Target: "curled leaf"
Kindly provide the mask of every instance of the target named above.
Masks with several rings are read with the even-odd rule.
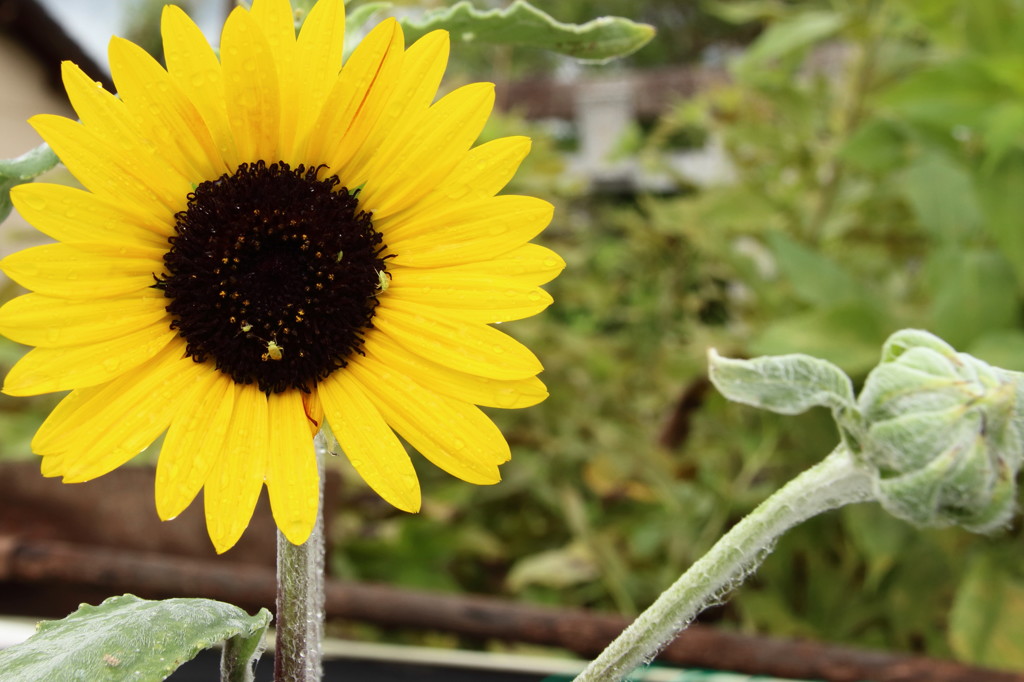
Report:
[[[582,24],[561,23],[524,0],[517,0],[505,9],[478,10],[465,0],[446,8],[430,12],[420,21],[406,20],[401,21],[407,40],[411,42],[435,29],[446,29],[456,38],[495,44],[521,45],[550,50],[583,60],[603,62],[633,53],[650,41],[656,33],[652,26],[620,17],[601,17]]]
[[[763,357],[750,360],[723,358],[713,348],[709,352],[709,376],[716,388],[728,399],[783,414],[798,414],[818,405],[837,410],[852,408],[855,404],[851,381],[843,371],[829,362],[802,354]]]
[[[265,608],[252,617],[233,605],[206,599],[173,599],[150,601],[126,594],[108,599],[98,606],[84,605],[64,619],[40,623],[35,634],[23,643],[0,651],[0,680],[52,680],[94,682],[105,680],[162,680],[200,651],[227,639],[235,664],[228,677],[234,682],[252,681],[251,669],[262,650],[262,638],[272,616]]]

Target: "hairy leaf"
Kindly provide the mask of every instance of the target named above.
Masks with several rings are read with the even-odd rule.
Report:
[[[0,651],[0,680],[60,680],[68,682],[99,682],[105,680],[162,680],[200,651],[225,640],[232,640],[227,648],[236,665],[229,679],[240,682],[252,679],[251,670],[262,649],[262,638],[272,614],[264,608],[253,617],[233,605],[206,599],[174,599],[150,601],[126,594],[108,599],[98,606],[84,605],[64,619],[39,623],[36,634],[23,643]]]
[[[505,9],[478,10],[468,1],[459,2],[450,7],[429,12],[421,21],[403,20],[402,24],[407,40],[412,41],[435,29],[447,29],[456,38],[487,43],[520,45],[547,49],[580,59],[601,62],[628,55],[643,47],[656,34],[653,27],[619,17],[601,17],[579,25],[560,22],[523,0],[517,0]]]
[[[816,406],[825,406],[835,409],[852,408],[855,402],[851,380],[840,368],[826,361],[800,354],[756,358],[749,360],[722,358],[713,348],[709,353],[709,376],[716,388],[728,399],[783,414],[798,414]]]

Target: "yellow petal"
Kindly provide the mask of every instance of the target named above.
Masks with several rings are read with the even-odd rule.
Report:
[[[134,213],[150,212],[164,222],[174,225],[174,214],[186,207],[186,195],[191,189],[190,183],[165,165],[156,163],[142,146],[128,147],[115,143],[111,134],[101,135],[102,127],[89,128],[72,120],[48,114],[40,114],[29,119],[29,123],[52,148],[71,172],[85,187],[106,199],[127,204]]]
[[[417,512],[421,505],[420,489],[415,470],[405,449],[368,397],[365,390],[344,370],[339,370],[320,383],[317,389],[323,405],[325,417],[351,464],[367,484],[387,502],[404,511]]]
[[[556,253],[545,247],[536,244],[528,243],[509,252],[485,261],[433,269],[433,271],[460,276],[464,275],[483,276],[489,273],[514,280],[521,286],[536,286],[544,284],[555,278],[566,266],[565,261]]]
[[[111,70],[120,97],[125,102],[137,125],[155,146],[161,159],[195,184],[200,181],[216,179],[229,170],[224,161],[199,111],[164,69],[144,50],[131,42],[115,37],[110,41],[109,54]]]
[[[59,454],[43,455],[40,469],[42,476],[50,478],[62,476],[66,469],[69,457],[67,452]]]
[[[81,182],[94,191],[99,190],[89,178],[110,182],[103,175],[87,167],[85,159],[65,156],[77,149],[91,159],[98,160],[131,176],[140,186],[135,193],[142,197],[150,195],[175,212],[190,188],[188,176],[183,167],[171,162],[167,155],[161,154],[144,129],[139,127],[124,101],[107,92],[71,62],[63,62],[62,67],[63,80],[70,99],[82,121],[81,126],[68,119],[37,117],[40,125],[33,124],[54,148],[62,160]],[[100,147],[85,151],[67,136],[83,135],[82,128],[88,131],[88,139]],[[115,200],[121,199],[115,194],[109,197]],[[65,152],[60,152],[57,145]]]
[[[509,409],[532,406],[544,400],[548,394],[543,383],[535,377],[515,380],[496,380],[459,372],[402,349],[399,345],[384,334],[371,330],[366,339],[364,350],[367,355],[409,377],[418,383],[446,396],[479,405]]]
[[[131,295],[113,298],[83,299],[66,299],[49,297],[32,293],[11,300],[0,309],[0,333],[19,343],[42,347],[57,347],[93,343],[118,338],[165,321],[168,326],[170,319],[165,309],[168,301],[160,290],[148,288]]]
[[[393,133],[396,127],[406,125],[410,117],[419,118],[434,98],[446,65],[449,49],[447,32],[435,31],[422,38],[402,54],[395,52],[397,73],[381,74],[370,93],[364,110],[360,112],[353,129],[358,147],[350,146],[355,155],[343,164],[340,159],[332,158],[327,161],[348,186],[357,186],[366,178],[366,166]],[[395,24],[395,38],[398,42],[404,40],[400,26]],[[387,90],[378,90],[378,84],[386,85]],[[392,65],[391,52],[385,64]]]
[[[387,111],[381,119],[382,130],[391,126],[409,112],[425,108],[434,100],[448,62],[450,50],[450,42],[448,32],[443,30],[435,30],[423,36],[405,50],[405,64]]]
[[[489,326],[430,316],[430,308],[408,305],[383,295],[373,318],[374,326],[406,350],[458,371],[494,379],[507,380],[524,379],[535,376],[544,368],[530,350],[514,339]]]
[[[270,45],[256,21],[243,9],[238,7],[231,12],[224,26],[221,42],[221,60],[229,125],[233,135],[241,162],[276,161],[279,156],[280,111],[281,105],[277,71]]]
[[[56,463],[66,450],[66,444],[78,436],[75,430],[89,423],[88,416],[92,412],[80,412],[80,408],[91,403],[98,406],[109,402],[109,398],[116,397],[111,386],[119,386],[119,379],[106,384],[74,390],[66,395],[49,414],[35,434],[31,442],[32,451]],[[44,473],[45,476],[61,475],[62,469],[56,473]],[[44,470],[47,465],[44,458]]]
[[[168,426],[182,404],[182,394],[201,372],[208,369],[181,356],[182,345],[175,344],[133,371],[93,390],[77,391],[66,397],[40,428],[31,444],[34,450],[43,454],[65,455],[61,473],[65,482],[82,482],[107,473],[132,458],[156,439]]]
[[[550,305],[552,297],[539,287],[524,286],[516,279],[477,272],[450,272],[445,268],[405,268],[395,267],[389,269],[391,280],[387,296],[411,304],[432,306],[440,315],[448,315],[467,322],[493,323],[525,318],[538,313]]]
[[[250,14],[254,24],[265,37],[270,48],[273,61],[278,65],[279,75],[290,75],[293,64],[296,37],[295,30],[295,18],[289,0],[252,0]]]
[[[489,83],[475,83],[455,90],[430,107],[421,118],[409,116],[405,126],[397,126],[367,165],[364,178],[355,175],[353,182],[364,185],[359,204],[381,219],[412,204],[436,188],[453,170],[479,135],[491,112],[494,102],[494,85]]]
[[[301,93],[301,97],[295,97],[294,102],[298,110],[295,140],[292,147],[282,148],[284,159],[306,159],[307,144],[311,129],[320,114],[328,95],[337,81],[342,65],[345,28],[345,6],[343,0],[320,0],[312,8],[302,26],[296,45],[296,63],[299,67],[294,79],[296,93]]]
[[[529,196],[503,195],[465,204],[458,204],[447,212],[424,216],[384,235],[390,253],[394,254],[394,263],[414,267],[443,267],[494,258],[526,243],[544,229],[551,220],[554,208],[548,202]]]
[[[150,213],[132,213],[129,207],[102,198],[93,193],[69,186],[43,183],[23,183],[11,189],[12,202],[24,219],[45,234],[59,241],[72,242],[96,242],[163,249],[170,248],[166,238],[173,233],[173,223],[164,223]]]
[[[183,404],[180,399],[181,393],[187,389],[187,381],[197,374],[192,367],[183,374],[171,376],[180,370],[173,363],[163,363],[163,372],[143,384],[151,390],[150,394],[144,397],[137,393],[138,399],[133,409],[88,443],[71,447],[67,452],[66,465],[62,480],[66,483],[84,482],[106,474],[123,465],[155,441],[167,428]]]
[[[295,25],[295,19],[288,0],[254,0],[250,15],[266,40],[277,75],[276,81],[280,89],[277,97],[280,102],[280,117],[277,146],[277,150],[290,150],[295,146],[298,104],[306,95],[299,87],[304,79],[303,70],[308,65],[297,63]],[[282,157],[278,157],[292,165],[303,160]]]
[[[417,450],[438,467],[461,479],[474,484],[493,484],[500,480],[498,465],[509,460],[511,455],[506,441],[495,425],[476,407],[465,402],[448,398],[423,387],[406,376],[370,357],[358,357],[345,369],[367,392],[389,425]]]
[[[36,348],[31,350],[17,362],[5,378],[3,391],[9,395],[24,396],[91,386],[109,381],[147,361],[168,345],[177,334],[167,325],[152,325],[118,338],[95,343],[56,348]]]
[[[299,545],[307,540],[315,524],[319,507],[319,479],[318,466],[308,423],[303,404],[303,394],[295,389],[269,395],[270,448],[266,482],[273,515],[279,529],[292,544]]]
[[[189,97],[202,117],[228,167],[235,168],[241,162],[228,121],[222,73],[220,63],[201,31],[178,6],[166,5],[162,13],[161,28],[165,59],[170,76]]]
[[[216,551],[222,553],[234,546],[250,521],[266,475],[268,456],[268,397],[253,384],[236,386],[237,391],[223,451],[211,470],[204,487],[204,505],[208,531]]]
[[[508,183],[531,148],[530,138],[513,136],[492,140],[469,150],[435,191],[423,197],[414,204],[392,215],[384,217],[374,216],[377,229],[385,233],[425,214],[440,211],[446,211],[452,202],[469,202],[492,197]]]
[[[235,389],[232,380],[220,371],[202,371],[190,389],[180,397],[182,408],[172,421],[163,443],[156,468],[155,487],[156,508],[161,520],[175,518],[189,506],[205,483],[211,470],[223,451],[234,403]]]
[[[401,28],[394,19],[387,19],[375,27],[360,43],[344,65],[341,75],[335,82],[311,131],[307,147],[307,154],[312,160],[322,159],[336,175],[360,148],[388,101],[404,58]],[[342,176],[344,182],[354,185],[348,182],[347,176]]]
[[[89,299],[133,294],[153,285],[155,281],[154,275],[163,273],[163,250],[138,246],[76,243],[71,245],[61,243],[38,246],[14,253],[0,261],[0,270],[26,288],[45,295],[76,299]]]

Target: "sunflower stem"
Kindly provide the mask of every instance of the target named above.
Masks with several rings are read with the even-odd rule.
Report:
[[[616,639],[576,678],[575,682],[614,682],[623,679],[639,666],[648,662],[705,607],[721,600],[728,591],[739,584],[766,557],[777,538],[791,527],[823,512],[853,503],[866,501],[872,498],[871,476],[855,464],[847,449],[840,444],[826,459],[798,476],[771,496],[737,524],[671,586]]]
[[[318,515],[314,528],[307,541],[301,545],[293,545],[279,530],[277,534],[277,572],[275,682],[319,682],[322,675],[321,659],[324,618],[324,569],[325,561],[323,508],[324,466],[327,449],[326,438],[318,433],[314,440],[320,480]]]

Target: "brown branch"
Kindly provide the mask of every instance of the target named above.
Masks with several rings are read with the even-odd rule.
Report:
[[[266,567],[81,546],[71,543],[0,536],[0,603],[9,603],[8,594],[40,584],[48,590],[55,584],[96,587],[128,591],[152,598],[189,595],[209,597],[233,603],[251,611],[263,606],[273,607],[276,581],[274,571]],[[365,621],[384,626],[438,630],[480,639],[497,639],[557,646],[591,658],[624,628],[628,621],[620,616],[521,604],[490,597],[442,595],[383,586],[328,580],[326,587],[327,617]],[[797,642],[723,632],[707,626],[693,625],[668,646],[659,658],[667,663],[797,679],[813,679],[843,682],[870,680],[877,682],[1024,682],[1024,675],[983,669],[952,662],[881,652],[870,652],[814,642]]]

